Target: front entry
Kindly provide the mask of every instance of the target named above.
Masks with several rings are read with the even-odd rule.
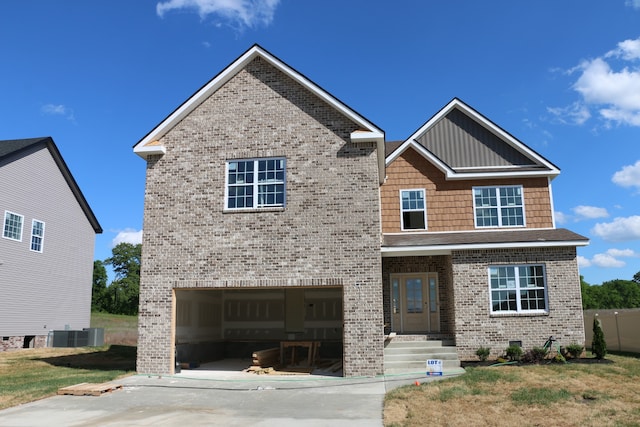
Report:
[[[409,273],[405,274],[391,274],[392,331],[402,333],[435,333],[440,331],[438,280],[437,273]]]

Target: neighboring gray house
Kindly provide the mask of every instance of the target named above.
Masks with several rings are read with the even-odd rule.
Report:
[[[0,315],[0,349],[45,346],[49,331],[54,330],[89,328],[90,322],[91,296],[95,237],[102,229],[60,154],[51,137],[0,141],[0,213],[2,220],[2,235],[0,239],[0,289],[2,293]]]
[[[386,144],[383,131],[256,44],[206,84],[134,146],[134,152],[147,161],[139,314],[138,373],[172,374],[176,361],[207,361],[227,357],[247,357],[260,348],[302,346],[325,357],[342,359],[345,376],[376,375],[400,365],[419,370],[426,369],[422,353],[413,366],[389,350],[397,343],[435,339],[451,340],[454,357],[469,358],[480,345],[490,345],[494,354],[507,347],[510,340],[522,340],[524,346],[542,345],[544,334],[559,334],[562,338],[584,343],[576,247],[587,244],[587,238],[554,227],[550,182],[560,170],[459,100],[454,100],[403,143]]]

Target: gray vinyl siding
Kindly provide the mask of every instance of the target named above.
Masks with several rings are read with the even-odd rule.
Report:
[[[458,109],[454,109],[417,139],[419,143],[428,149],[444,162],[454,168],[508,167],[513,166],[524,166],[533,167],[540,166],[488,130],[476,121]]]
[[[0,213],[4,226],[4,214],[6,210],[23,216],[22,240],[18,242],[0,237],[0,336],[33,335],[45,335],[50,330],[69,328],[80,329],[90,326],[90,308],[95,232],[49,152],[44,146],[38,146],[0,163]],[[31,229],[33,219],[45,222],[45,227],[42,253],[30,251]]]

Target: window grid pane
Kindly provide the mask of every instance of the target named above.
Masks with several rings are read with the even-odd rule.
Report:
[[[227,165],[227,209],[256,208],[278,206],[285,206],[285,160],[280,158],[272,159],[246,160],[230,161]]]
[[[401,190],[401,203],[402,227],[404,230],[419,229],[426,229],[425,210],[425,194],[424,190],[419,189],[417,190]]]
[[[42,252],[42,245],[44,233],[44,223],[40,221],[33,220],[32,226],[31,243],[31,250],[37,252]]]
[[[9,239],[21,241],[22,237],[22,225],[23,217],[19,215],[9,212],[5,212],[5,217],[3,235],[4,237]]]
[[[492,312],[546,311],[546,289],[544,269],[542,265],[522,265],[520,266],[489,267],[489,276],[491,292],[491,302]]]
[[[477,227],[505,227],[524,226],[524,205],[521,186],[510,186],[508,187],[490,187],[474,188],[475,218]]]

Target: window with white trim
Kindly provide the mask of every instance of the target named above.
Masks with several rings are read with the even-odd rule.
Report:
[[[284,158],[266,158],[264,159],[238,160],[227,161],[226,168],[226,199],[225,208],[230,210],[278,207],[285,207],[285,189],[286,163]]]
[[[489,266],[489,273],[491,308],[491,313],[547,312],[546,278],[544,265],[520,265],[516,266]]]
[[[523,190],[522,186],[503,186],[499,187],[473,187],[474,202],[475,222],[476,227],[480,228],[485,227],[516,227],[525,225],[524,207]]]
[[[408,189],[406,190],[400,190],[401,224],[401,230],[423,230],[427,228],[426,216],[425,189]]]
[[[23,216],[5,210],[3,233],[3,237],[9,239],[18,241],[22,241]]]
[[[31,242],[31,248],[30,246],[31,251],[38,252],[43,252],[43,247],[44,231],[45,223],[41,221],[33,219],[32,223]]]

